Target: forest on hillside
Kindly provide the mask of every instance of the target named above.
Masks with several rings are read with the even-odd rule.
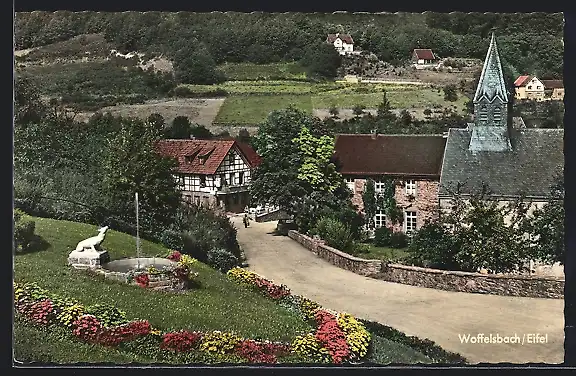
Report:
[[[500,53],[507,72],[511,76],[527,73],[543,78],[561,78],[563,69],[563,14],[527,13],[494,14],[480,13],[369,14],[318,14],[288,13],[284,14],[254,13],[129,12],[117,13],[57,11],[45,12],[17,13],[15,23],[15,45],[16,50],[37,47],[69,39],[82,34],[102,33],[107,40],[123,52],[137,51],[156,56],[162,54],[174,61],[175,72],[184,78],[191,66],[215,83],[222,79],[214,67],[225,62],[241,62],[264,63],[314,60],[314,54],[325,53],[327,47],[325,40],[328,33],[351,33],[355,42],[355,48],[375,53],[381,60],[398,65],[410,58],[413,48],[431,48],[441,57],[485,58],[491,31],[497,34]]]

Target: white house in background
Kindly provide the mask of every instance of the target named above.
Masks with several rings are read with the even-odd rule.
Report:
[[[350,34],[342,34],[338,33],[336,34],[328,34],[326,42],[333,45],[340,55],[353,54],[354,52],[354,42]]]
[[[233,140],[168,139],[159,141],[156,145],[156,149],[159,154],[174,158],[178,161],[178,166],[174,172],[175,178],[179,181],[183,200],[199,205],[215,208],[228,212],[241,213],[249,203],[249,184],[251,180],[251,173],[260,162],[260,158],[257,154],[249,145]]]
[[[524,75],[519,77],[514,81],[515,91],[515,98],[521,100],[526,99],[530,99],[534,100],[541,101],[545,99],[545,87],[544,83],[534,76]]]

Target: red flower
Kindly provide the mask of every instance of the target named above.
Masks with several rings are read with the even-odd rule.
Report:
[[[167,257],[169,259],[177,262],[180,261],[182,255],[181,254],[179,251],[174,251],[172,254]]]
[[[201,333],[185,331],[181,331],[179,332],[174,332],[165,334],[161,344],[161,348],[168,349],[177,352],[183,352],[192,350],[199,343],[202,336]]]
[[[73,335],[77,336],[86,341],[93,342],[97,339],[97,335],[102,328],[102,326],[95,316],[89,315],[82,316],[73,323]]]
[[[97,336],[96,341],[101,344],[107,346],[116,346],[123,342],[130,341],[138,337],[146,335],[150,333],[151,327],[148,321],[134,321],[127,324],[111,328],[106,328],[100,331]]]
[[[135,278],[136,283],[141,287],[148,287],[149,285],[149,278],[148,274],[142,273],[144,274],[140,274],[137,276]]]
[[[320,343],[327,349],[332,357],[334,363],[338,364],[341,363],[349,357],[351,353],[347,342],[345,333],[339,327],[335,316],[329,312],[324,310],[318,310],[315,315],[315,319],[318,324],[318,327],[316,331],[315,336]]]
[[[244,340],[237,345],[235,349],[236,354],[245,358],[252,363],[277,363],[277,355],[284,355],[289,353],[289,346],[284,344],[265,343],[257,342],[253,340]]]

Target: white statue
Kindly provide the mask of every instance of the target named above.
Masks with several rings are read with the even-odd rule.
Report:
[[[91,250],[95,252],[98,252],[96,248],[98,246],[102,243],[105,237],[106,233],[108,229],[108,225],[99,229],[99,233],[97,236],[91,237],[80,242],[78,244],[74,252],[82,252],[87,249]]]

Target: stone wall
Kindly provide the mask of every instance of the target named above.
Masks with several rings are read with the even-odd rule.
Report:
[[[278,220],[283,219],[289,219],[290,217],[284,211],[280,210],[275,210],[270,212],[261,214],[255,216],[255,221],[258,222],[265,222]]]
[[[298,242],[318,256],[339,267],[353,272],[360,275],[367,276],[375,276],[381,269],[381,260],[367,260],[355,257],[325,244],[323,240],[319,239],[315,239],[301,234],[291,229],[288,234],[289,237]]]
[[[554,277],[503,275],[490,275],[475,273],[441,270],[387,263],[379,260],[366,260],[352,256],[324,244],[323,240],[311,238],[292,230],[288,232],[290,237],[320,257],[337,266],[361,275],[390,282],[405,284],[422,287],[461,292],[540,298],[549,298],[564,299],[564,278]]]

